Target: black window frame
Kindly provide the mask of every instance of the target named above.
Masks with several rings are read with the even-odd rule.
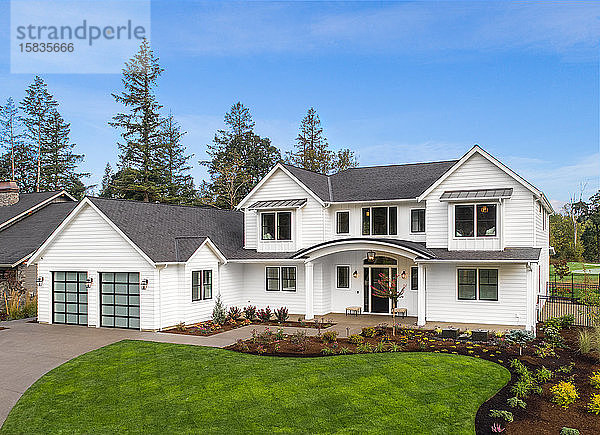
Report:
[[[494,302],[498,302],[499,298],[499,268],[487,268],[484,267],[480,268],[457,268],[457,299],[460,301],[473,301]],[[461,271],[475,272],[475,284],[465,283],[462,285],[474,286],[474,298],[469,298],[461,297]],[[486,297],[482,297],[481,292],[482,285],[495,289],[495,298]]]
[[[342,210],[340,211],[336,211],[336,234],[349,234],[350,232],[350,212],[347,210]],[[346,216],[346,222],[344,223],[343,224],[340,220],[340,216],[342,215]],[[343,226],[344,224],[345,230],[341,229],[342,224]]]
[[[411,209],[411,233],[425,233],[425,215],[426,209],[421,208],[419,209]],[[416,224],[416,230],[415,227],[415,222]]]
[[[269,292],[279,291],[290,292],[297,292],[297,266],[265,266],[265,290]],[[277,270],[277,277],[269,277],[269,270]],[[269,288],[269,282],[277,282],[277,288],[273,289]],[[288,286],[284,286],[284,281],[288,281]],[[289,286],[289,282],[293,282],[293,287]],[[291,271],[291,275],[286,275],[286,273],[290,273]]]
[[[213,293],[213,270],[211,269],[192,270],[192,279],[191,284],[192,288],[191,294],[192,302],[195,302],[207,300],[211,300]],[[210,292],[210,296],[206,295],[208,288]],[[195,281],[195,276],[197,278]]]
[[[350,277],[351,273],[350,269],[351,269],[349,265],[337,265],[336,268],[336,288],[339,289],[350,289]],[[345,285],[340,285],[340,271],[341,271],[346,269],[347,273],[345,278],[346,280]]]
[[[291,211],[279,211],[277,212],[261,212],[260,215],[261,240],[266,241],[291,241],[292,239],[293,216]],[[269,231],[272,224],[272,232],[273,238],[266,238],[265,236],[267,232],[265,231],[266,227]],[[280,217],[283,215],[289,216],[289,223],[285,224],[282,223]],[[269,222],[267,226],[265,223],[265,217],[272,217],[272,222]],[[282,236],[282,231],[286,231],[289,235]]]
[[[457,238],[470,238],[475,237],[475,209],[474,204],[457,204],[454,208],[454,236]],[[459,226],[459,222],[461,223],[470,224],[471,228],[470,234],[459,234],[458,230]],[[459,219],[458,209],[470,210],[472,216]]]
[[[411,280],[410,285],[410,289],[413,291],[418,291],[418,267],[416,266],[411,266],[410,271],[410,278]]]
[[[498,208],[496,204],[476,204],[476,221],[477,237],[479,238],[496,237],[498,232]],[[489,207],[491,210],[493,207],[493,219],[489,218],[482,219],[480,216],[482,206],[483,207]],[[483,231],[479,224],[482,222],[493,222],[493,234],[484,234],[488,231]]]
[[[361,221],[362,235],[372,235],[376,236],[397,235],[398,228],[397,210],[397,206],[370,206],[368,207],[362,207],[361,212]],[[376,228],[376,223],[374,222],[375,210],[379,210],[382,209],[386,209],[385,217],[384,218],[385,222],[384,225],[387,231],[383,232],[379,231],[375,232]]]
[[[456,204],[454,207],[454,237],[462,239],[465,238],[491,238],[498,237],[498,212],[499,208],[497,203],[474,203],[472,204]],[[458,233],[459,222],[465,223],[470,223],[472,231],[470,235],[462,235]],[[483,207],[488,207],[493,209],[493,218],[488,218],[484,219],[480,217],[481,209]],[[484,228],[480,226],[480,222],[493,222],[494,234],[486,234]],[[471,209],[472,217],[458,219],[458,208],[465,209]]]

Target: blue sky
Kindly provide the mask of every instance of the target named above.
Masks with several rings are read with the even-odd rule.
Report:
[[[388,2],[206,2],[170,0],[152,2],[152,43],[166,71],[160,81],[159,100],[187,130],[185,142],[195,161],[204,158],[206,146],[222,123],[224,113],[239,99],[252,110],[257,131],[285,151],[291,148],[299,123],[309,106],[316,107],[332,147],[349,147],[357,152],[361,166],[460,158],[476,142],[545,191],[555,205],[564,203],[584,182],[587,196],[600,188],[599,87],[600,4],[589,2]],[[43,75],[72,128],[72,139],[86,156],[84,168],[94,174],[90,181],[97,184],[107,161],[115,162],[118,133],[106,124],[120,108],[109,94],[121,89],[120,75],[49,74]],[[9,3],[0,2],[0,99],[21,98],[33,75],[9,73]],[[207,174],[198,164],[192,171],[198,182]]]

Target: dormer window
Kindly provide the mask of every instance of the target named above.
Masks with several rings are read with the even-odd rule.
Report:
[[[475,237],[475,232],[477,237],[495,237],[497,234],[497,208],[496,204],[472,204],[468,205],[455,205],[455,237]]]
[[[273,212],[269,213],[261,213],[261,240],[282,240],[286,241],[291,240],[291,212]]]

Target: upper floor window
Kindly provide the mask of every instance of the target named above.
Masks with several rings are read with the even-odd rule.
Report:
[[[362,235],[397,235],[397,207],[393,206],[391,207],[368,207],[362,209]]]
[[[336,212],[336,233],[339,234],[347,234],[350,232],[349,229],[349,211],[340,211]]]
[[[273,212],[269,213],[261,213],[261,236],[262,240],[291,240],[291,212]]]
[[[497,236],[497,206],[494,204],[474,204],[469,205],[455,205],[455,237],[475,237],[490,237]]]
[[[425,209],[411,209],[411,232],[416,233],[421,232],[425,232]]]

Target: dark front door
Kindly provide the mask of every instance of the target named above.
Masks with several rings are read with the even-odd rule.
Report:
[[[382,278],[389,278],[389,268],[375,268],[374,266],[371,270],[371,286],[370,290],[371,296],[371,312],[376,313],[389,313],[389,299],[376,296],[373,287],[378,288],[380,287],[378,281]]]

